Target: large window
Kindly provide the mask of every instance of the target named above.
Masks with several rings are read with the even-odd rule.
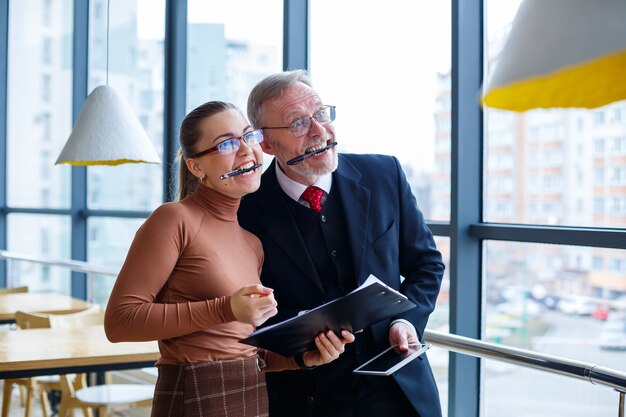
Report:
[[[12,3],[9,9],[8,55],[7,138],[7,204],[14,207],[49,208],[68,208],[70,204],[70,170],[66,167],[53,165],[71,130],[72,124],[72,66],[71,41],[73,29],[72,0],[55,0],[56,5],[45,14],[32,12],[41,4],[40,0],[26,0]]]
[[[89,91],[106,83],[117,90],[128,103],[143,127],[163,160],[163,117],[164,77],[163,52],[165,0],[138,0],[110,1],[107,8],[108,0],[92,0],[90,4],[90,18]],[[88,168],[88,208],[93,209],[136,210],[153,210],[162,200],[162,167],[156,164],[127,164],[116,166],[96,166]]]
[[[127,101],[145,130],[163,161],[164,70],[164,52],[165,0],[151,1],[141,0],[119,1],[96,0],[90,2],[89,19],[89,92],[100,85],[107,84],[114,88]],[[163,167],[156,164],[125,164],[117,166],[94,166],[88,168],[87,197],[87,206],[89,210],[151,211],[163,201]],[[89,218],[87,224],[87,259],[94,264],[119,269],[124,261],[130,242],[144,219],[122,219],[106,216]],[[116,277],[95,275],[86,284],[88,298],[105,306]]]
[[[267,75],[282,70],[283,30],[283,0],[252,1],[246,0],[231,0],[227,2],[216,0],[188,0],[187,37],[187,62],[186,111],[190,111],[196,107],[208,101],[217,100],[234,103],[246,116],[247,100],[248,94],[257,82]],[[268,167],[271,160],[270,155],[265,155],[264,169]]]
[[[562,109],[534,110],[522,113],[485,109],[483,164],[484,171],[483,216],[485,222],[496,224],[522,224],[535,227],[552,226],[622,228],[626,225],[626,184],[624,174],[626,123],[622,116],[626,108],[626,102],[618,102],[599,109],[587,110]],[[569,246],[556,227],[552,232],[559,244],[526,243],[507,241],[486,241],[483,246],[484,320],[483,339],[617,369],[626,361],[626,325],[626,251],[613,248],[608,238],[605,247]],[[611,402],[616,400],[610,390],[601,390],[567,379],[559,381],[540,373],[491,361],[484,361],[484,408],[486,416],[566,413],[570,416],[609,416],[615,412]],[[485,77],[496,66],[520,0],[499,1],[491,0],[486,3]],[[589,228],[586,232],[591,237],[595,231]],[[515,240],[514,231],[506,240]],[[547,386],[557,386],[558,390],[549,390]],[[533,400],[520,403],[524,398]]]
[[[70,222],[67,216],[13,213],[8,216],[8,248],[15,253],[59,259],[70,259]],[[66,268],[35,264],[30,262],[11,261],[7,272],[10,280],[9,285],[14,287],[21,286],[28,286],[30,291],[41,292],[56,292],[70,295],[70,275]]]
[[[42,3],[38,0],[27,0],[19,2],[12,2],[9,11],[8,44],[6,138],[7,158],[6,197],[7,205],[28,211],[44,211],[48,209],[68,209],[70,205],[70,172],[68,168],[53,165],[71,130],[72,118],[71,109],[72,74],[71,43],[73,28],[72,0],[56,0],[55,7],[46,8],[44,13],[32,13]],[[6,216],[7,244],[5,248],[13,252],[68,259],[71,232],[69,216],[59,215],[13,213]],[[53,291],[70,294],[69,274],[64,269],[17,262],[12,262],[7,270],[8,284],[14,286],[27,285],[33,291]]]
[[[367,8],[362,1],[345,1],[317,0],[310,3],[310,72],[316,89],[325,103],[337,106],[336,132],[339,151],[350,153],[377,153],[397,156],[403,167],[421,210],[428,220],[450,221],[450,145],[451,135],[450,112],[450,4],[445,2],[424,4],[400,0],[382,3],[368,3]],[[447,270],[435,311],[427,324],[430,329],[449,332],[449,281]],[[444,351],[433,349],[428,353],[440,390],[443,410],[447,409],[448,354]],[[437,239],[438,248],[444,256],[444,263],[449,266],[450,240],[443,237]],[[359,19],[354,19],[354,9],[359,9]],[[346,30],[346,21],[350,21],[350,29]]]
[[[88,223],[88,245],[89,261],[97,265],[109,267],[113,270],[119,269],[127,253],[136,232],[143,222],[143,219],[124,219],[112,217],[97,217],[91,219]],[[115,276],[107,275],[95,275],[91,277],[92,282],[87,283],[91,300],[102,305],[106,305],[112,288],[115,281]]]
[[[248,94],[256,82],[265,76],[282,70],[282,42],[283,0],[267,0],[262,2],[241,0],[231,0],[227,2],[216,0],[188,0],[187,93],[187,107],[188,111],[207,101],[216,100],[231,102],[239,107],[245,114]]]
[[[317,0],[310,3],[310,70],[316,89],[326,103],[337,106],[336,128],[339,152],[374,153],[394,155],[400,160],[425,217],[430,220],[448,221],[450,217],[450,61],[451,52],[450,2],[431,2],[427,4],[402,0],[366,4],[357,0],[345,1]],[[350,22],[349,31],[345,22]],[[359,11],[356,19],[355,10]]]
[[[626,270],[621,264],[626,257],[626,250],[571,246],[489,241],[484,246],[486,295],[484,340],[595,364],[619,370],[626,361],[626,298],[622,297],[626,289],[623,280]],[[611,416],[614,412],[615,393],[571,380],[556,380],[536,371],[503,364],[495,361],[486,361],[484,393],[486,416],[500,416],[508,409],[507,415],[520,416],[535,412],[555,415],[558,410],[567,411],[568,416]],[[516,406],[511,411],[511,404],[529,398],[534,399],[524,407]],[[622,284],[619,289],[611,288],[621,280]],[[621,325],[621,331],[610,332]],[[551,386],[559,389],[547,389]]]

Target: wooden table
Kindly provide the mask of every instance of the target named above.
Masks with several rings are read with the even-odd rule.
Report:
[[[20,293],[4,294],[0,295],[0,323],[14,322],[16,311],[23,311],[31,313],[51,313],[55,314],[62,313],[72,313],[81,311],[88,308],[92,305],[86,301],[61,294],[53,293]]]
[[[112,343],[106,339],[103,326],[86,326],[78,329],[58,328],[0,331],[0,379],[84,372],[99,372],[124,369],[131,369],[154,366],[160,355],[157,342],[134,342]]]

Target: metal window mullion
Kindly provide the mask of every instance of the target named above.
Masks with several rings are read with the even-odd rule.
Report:
[[[548,244],[585,246],[592,247],[626,249],[626,229],[618,229],[583,227],[549,226],[526,224],[513,224],[481,223],[470,226],[470,234],[477,239],[488,240],[499,240]]]
[[[308,69],[309,64],[308,59],[309,48],[308,41],[308,30],[309,26],[308,17],[308,0],[284,0],[283,64],[283,70],[304,69]]]
[[[89,15],[89,0],[74,0],[73,55],[72,67],[73,71],[72,86],[72,127],[75,123],[87,96],[88,88],[88,65]],[[87,167],[71,167],[71,260],[87,261],[87,218],[85,214],[87,207]],[[85,273],[72,272],[71,279],[71,293],[73,297],[87,299],[87,289]]]
[[[481,268],[482,258],[481,241],[469,234],[470,225],[478,223],[482,220],[482,115],[476,101],[476,96],[482,80],[483,39],[482,30],[483,6],[481,0],[452,0],[452,127],[451,160],[451,222],[450,251],[450,328],[452,333],[477,339],[481,338]],[[480,412],[480,360],[451,352],[449,374],[449,417],[478,417]]]
[[[427,224],[433,235],[438,236],[448,236],[448,238],[451,234],[452,227],[451,227],[450,223],[427,221]]]
[[[187,0],[166,0],[166,13],[164,51],[164,99],[163,176],[163,201],[173,201],[176,197],[176,177],[178,142],[178,129],[186,113],[186,90],[187,54]]]
[[[97,210],[87,209],[85,213],[86,217],[111,217],[129,219],[145,219],[151,215],[152,211],[138,211],[116,210],[107,210],[101,209]]]
[[[6,210],[7,204],[7,120],[8,64],[8,39],[9,31],[8,24],[9,0],[0,0],[0,105],[0,249],[7,249],[7,214]],[[4,267],[0,267],[0,287],[5,287],[7,284],[7,266],[5,262]]]

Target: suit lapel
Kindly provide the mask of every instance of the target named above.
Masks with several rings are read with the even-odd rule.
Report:
[[[263,175],[261,187],[262,191],[267,197],[262,200],[262,213],[260,219],[260,226],[271,240],[286,253],[288,258],[292,262],[301,270],[303,275],[310,280],[322,291],[324,290],[312,260],[309,255],[308,251],[285,199],[285,195],[277,181],[275,171],[275,167],[276,161],[274,160]]]
[[[345,158],[341,154],[339,155],[340,161],[339,166],[333,177],[333,187],[337,187],[337,193],[331,193],[339,196],[343,205],[347,231],[348,232],[355,273],[358,280],[357,285],[362,284],[369,274],[362,274],[367,238],[371,190],[359,184],[361,176],[360,172]]]

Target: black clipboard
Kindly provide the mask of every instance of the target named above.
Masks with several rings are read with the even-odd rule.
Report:
[[[316,349],[314,339],[321,331],[332,330],[338,334],[343,329],[354,332],[365,328],[382,320],[402,313],[417,306],[402,294],[387,286],[371,274],[368,279],[360,286],[346,295],[284,321],[259,329],[240,341],[240,342],[269,350],[288,357],[303,352]]]

